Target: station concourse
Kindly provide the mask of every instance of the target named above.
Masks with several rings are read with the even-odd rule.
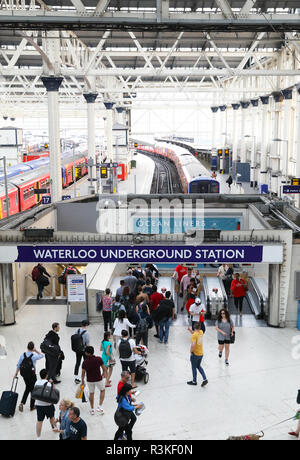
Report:
[[[111,385],[105,386],[104,415],[90,413],[90,404],[75,398],[75,354],[71,348],[71,337],[85,320],[96,356],[101,356],[100,346],[109,312],[108,288],[113,298],[130,271],[143,270],[146,286],[161,298],[167,291],[173,301],[172,321],[164,318],[150,329],[146,369],[150,381],[139,381],[137,401],[146,404],[133,429],[133,441],[172,441],[219,440],[263,432],[263,440],[297,440],[296,400],[299,387],[300,334],[300,7],[295,0],[263,2],[249,0],[157,1],[47,0],[43,1],[13,0],[0,5],[0,440],[33,440],[39,437],[36,432],[37,411],[19,406],[25,386],[20,373],[17,386],[18,400],[9,418],[4,415],[5,392],[11,388],[18,360],[31,340],[38,349],[54,323],[60,323],[60,344],[64,357],[57,386],[61,397],[75,402],[88,428],[88,440],[113,441],[117,428],[114,418],[121,365],[116,348]],[[191,363],[201,361],[201,343],[191,351],[190,317],[188,309],[192,302],[202,305],[205,328],[202,365],[208,380],[202,388],[200,375],[192,377]],[[135,317],[138,326],[143,320],[136,290],[131,297],[124,291],[121,299],[128,317]],[[217,337],[217,327],[234,328],[236,339],[223,355]],[[58,440],[48,422],[43,425],[42,440]],[[157,340],[166,323],[171,324],[168,343]],[[191,273],[180,286],[174,274],[179,264],[181,272]],[[54,366],[43,358],[37,362],[37,371]],[[155,301],[143,296],[155,320]],[[42,273],[48,278],[42,290]],[[231,315],[231,327],[223,319]],[[9,395],[12,407],[15,395]]]

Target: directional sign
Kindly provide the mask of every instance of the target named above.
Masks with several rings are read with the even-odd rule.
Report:
[[[300,185],[287,185],[283,186],[283,193],[288,194],[300,194]]]
[[[51,202],[51,196],[43,196],[42,199],[42,204],[50,204]]]
[[[118,167],[118,163],[103,163],[102,162],[101,167],[111,167],[115,168]]]

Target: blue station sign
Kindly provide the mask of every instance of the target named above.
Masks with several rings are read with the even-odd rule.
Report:
[[[282,191],[286,194],[299,194],[300,192],[300,185],[284,185]]]
[[[177,263],[181,262],[216,263],[252,263],[263,262],[263,245],[251,246],[231,246],[227,245],[217,246],[177,246],[179,247],[161,246],[144,247],[120,246],[41,246],[37,245],[35,246],[18,246],[18,257],[16,262],[24,262],[65,263],[70,261],[83,263],[122,262],[128,263],[135,262],[143,263],[148,262],[156,263],[163,262],[168,262]]]

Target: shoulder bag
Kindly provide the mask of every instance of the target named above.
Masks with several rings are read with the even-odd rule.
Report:
[[[51,404],[57,404],[59,400],[60,395],[59,390],[55,389],[52,383],[49,386],[49,382],[44,383],[46,384],[40,385],[35,385],[35,386],[32,392],[32,398],[36,400],[37,400]]]

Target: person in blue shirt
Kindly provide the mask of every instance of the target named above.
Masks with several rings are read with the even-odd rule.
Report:
[[[121,389],[117,397],[118,406],[118,410],[124,411],[128,416],[128,421],[127,425],[119,427],[115,434],[114,440],[117,440],[123,436],[124,430],[128,440],[132,440],[132,430],[135,423],[137,419],[134,413],[135,409],[142,408],[142,405],[133,405],[131,396],[132,386],[126,382]]]
[[[53,432],[59,433],[59,439],[62,440],[68,440],[70,436],[70,427],[71,421],[69,417],[69,411],[74,407],[74,403],[66,399],[62,399],[60,403],[59,408],[60,410],[59,417],[56,421],[57,424],[59,422],[60,426],[58,429],[57,427],[53,428]]]
[[[26,403],[29,394],[32,393],[35,383],[37,379],[36,374],[36,362],[44,357],[44,355],[36,349],[33,342],[29,342],[27,346],[27,351],[21,355],[19,360],[17,364],[17,370],[16,368],[15,379],[20,371],[25,383],[25,389],[19,408],[20,412],[23,412],[23,408]],[[30,403],[30,410],[35,410],[35,400],[31,398]],[[26,369],[22,370],[22,364],[26,359]]]

